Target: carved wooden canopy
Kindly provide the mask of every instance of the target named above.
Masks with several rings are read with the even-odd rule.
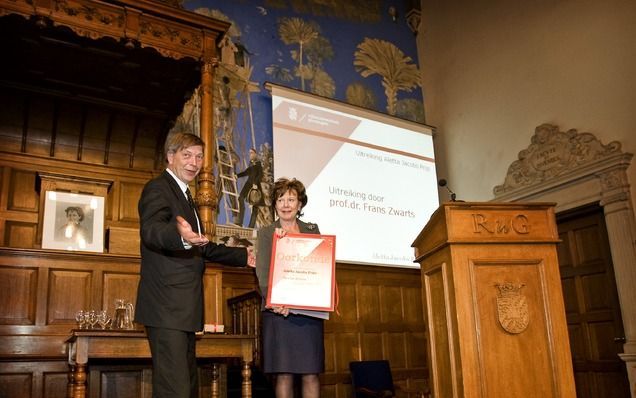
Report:
[[[202,80],[201,63],[214,63],[217,49],[216,42],[228,27],[227,23],[160,3],[149,1],[41,0],[0,0],[0,42],[4,59],[1,80],[24,89],[96,102],[119,105],[131,110],[157,113],[169,120],[179,114],[186,100]]]
[[[158,1],[140,0],[97,1],[93,0],[0,0],[0,15],[17,14],[38,20],[40,24],[45,24],[49,21],[55,26],[66,26],[79,35],[96,39],[106,37],[123,40],[130,46],[151,47],[163,55],[177,59],[188,57],[199,60],[215,57],[216,51],[216,41],[229,27],[228,23],[180,9]]]

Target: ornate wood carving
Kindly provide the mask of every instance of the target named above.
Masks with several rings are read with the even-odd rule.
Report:
[[[526,284],[516,284],[508,282],[495,285],[498,291],[497,298],[497,318],[502,328],[507,332],[511,334],[519,334],[526,330],[530,322],[527,299],[521,292],[521,288]]]
[[[146,47],[151,47],[164,56],[179,59],[186,57],[201,59],[213,57],[216,48],[205,43],[204,37],[211,37],[214,43],[229,27],[228,23],[170,6],[163,2],[147,0],[123,0],[116,2],[100,2],[92,0],[0,0],[0,15],[18,14],[28,18],[34,17],[42,24],[49,22],[56,26],[66,26],[81,36],[96,39],[106,37],[127,41],[127,45]]]
[[[495,197],[524,186],[534,185],[561,175],[587,164],[617,153],[621,153],[621,143],[614,141],[604,146],[592,133],[580,133],[575,129],[571,129],[566,132],[559,131],[559,127],[551,124],[542,124],[536,128],[529,147],[519,152],[518,159],[510,165],[504,183],[494,187]]]

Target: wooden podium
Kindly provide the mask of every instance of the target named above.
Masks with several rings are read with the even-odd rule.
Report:
[[[484,203],[450,202],[439,207],[413,244],[416,260],[421,266],[425,319],[427,324],[428,356],[431,387],[435,398],[466,397],[492,398],[503,397],[576,397],[569,341],[556,250],[558,239],[553,203]]]

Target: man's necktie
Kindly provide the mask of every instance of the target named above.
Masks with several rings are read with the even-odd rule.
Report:
[[[189,188],[186,188],[185,192],[189,203],[192,208],[192,209],[196,211],[196,205],[194,201],[190,191]]]
[[[196,204],[194,201],[190,191],[187,187],[185,193],[186,193],[187,199],[195,215],[197,222],[196,228],[197,232],[201,231],[199,224],[199,222],[200,222]]]

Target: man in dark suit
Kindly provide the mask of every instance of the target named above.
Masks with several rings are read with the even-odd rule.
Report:
[[[136,305],[135,322],[145,325],[150,345],[153,364],[153,398],[198,398],[198,382],[195,351],[195,332],[203,329],[203,298],[202,277],[206,260],[234,266],[254,265],[254,255],[245,248],[231,248],[209,242],[201,229],[202,224],[187,185],[198,175],[203,163],[203,142],[199,137],[189,134],[177,133],[168,135],[165,146],[168,167],[161,175],[145,184],[138,206],[141,228],[141,274]]]
[[[254,228],[257,217],[257,206],[264,204],[260,184],[262,180],[263,172],[262,164],[258,158],[258,155],[255,148],[249,148],[250,165],[243,171],[238,173],[237,178],[248,176],[241,190],[239,197],[239,213],[235,222],[238,225],[243,226],[243,221],[245,209],[245,202],[248,198],[248,195],[252,189],[257,190],[260,195],[260,199],[256,202],[249,204],[253,205],[249,223],[249,228]]]

